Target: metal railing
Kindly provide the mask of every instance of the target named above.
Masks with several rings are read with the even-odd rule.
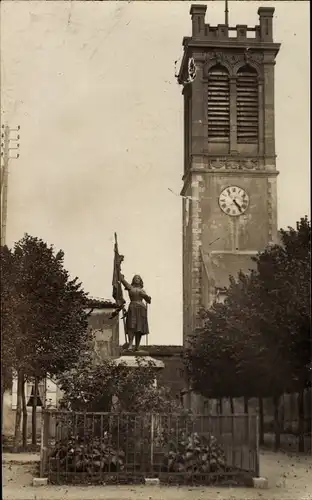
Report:
[[[164,483],[210,484],[221,478],[255,476],[259,475],[258,422],[256,415],[234,415],[230,416],[177,414],[85,413],[44,410],[42,416],[41,455],[40,474],[54,484],[71,483],[83,484],[98,483],[123,483],[144,482],[145,478],[157,477]]]

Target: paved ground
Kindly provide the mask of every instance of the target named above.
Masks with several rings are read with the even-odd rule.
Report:
[[[8,453],[4,452],[3,454],[2,452],[2,464],[13,464],[15,463],[20,464],[35,463],[39,461],[41,456],[37,453]]]
[[[157,486],[151,487],[144,486],[132,487],[121,486],[117,487],[96,486],[82,487],[56,487],[52,486],[35,488],[30,486],[38,458],[36,455],[22,454],[18,455],[3,454],[3,500],[151,500],[296,500],[312,500],[312,456],[307,456],[268,452],[261,452],[261,475],[268,477],[269,481],[269,490],[260,490],[248,488],[213,488],[161,487]]]
[[[298,437],[291,434],[282,434],[281,437],[280,449],[285,452],[290,452],[295,453],[298,449]],[[274,450],[274,445],[275,437],[273,433],[268,433],[264,435],[265,448],[268,449]],[[312,437],[307,435],[304,438],[304,446],[305,452],[311,454],[312,446]]]

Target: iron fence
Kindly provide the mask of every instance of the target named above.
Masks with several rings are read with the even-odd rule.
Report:
[[[227,416],[217,415],[101,413],[85,413],[44,410],[42,415],[41,456],[40,474],[54,484],[68,483],[91,484],[144,482],[145,478],[158,477],[161,482],[172,483],[210,484],[224,478],[240,478],[259,475],[258,419],[256,415],[246,415],[242,414]]]

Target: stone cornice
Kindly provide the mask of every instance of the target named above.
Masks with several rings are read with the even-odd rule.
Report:
[[[190,172],[215,174],[222,175],[226,174],[233,175],[242,174],[244,175],[277,176],[278,173],[275,167],[275,163],[276,155],[270,156],[248,155],[244,156],[240,155],[213,155],[204,153],[202,154],[193,154],[189,162],[189,167],[183,176],[183,180],[186,179]]]
[[[267,170],[263,169],[259,170],[215,170],[207,168],[199,168],[193,167],[186,172],[182,178],[184,184],[182,189],[180,193],[184,197],[186,189],[189,185],[189,181],[193,173],[194,174],[202,174],[221,177],[228,176],[233,176],[254,177],[265,177],[269,178],[278,176],[280,172],[276,170]]]
[[[237,154],[225,154],[223,155],[219,153],[209,153],[205,151],[201,154],[192,154],[191,158],[194,159],[198,158],[202,161],[202,158],[209,158],[213,159],[218,158],[226,159],[230,161],[237,161],[250,159],[269,160],[273,160],[277,158],[277,155],[273,155],[245,154],[241,153]]]
[[[275,177],[279,175],[279,171],[273,170],[267,170],[263,169],[255,170],[254,171],[245,169],[237,170],[215,170],[207,168],[191,168],[190,171],[192,173],[208,173],[214,175],[227,175],[239,175],[243,174],[245,176],[243,177],[250,176],[258,176]]]
[[[260,42],[251,38],[248,38],[243,41],[237,41],[232,38],[224,40],[209,40],[202,38],[195,38],[197,39],[192,38],[187,41],[187,45],[184,47],[191,48],[196,48],[229,49],[227,50],[250,48],[265,52],[270,51],[277,54],[281,46],[281,43],[264,42]]]

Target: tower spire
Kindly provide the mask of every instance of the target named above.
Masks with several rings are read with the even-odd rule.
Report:
[[[225,24],[228,28],[229,24],[229,13],[228,4],[228,0],[225,0]]]

